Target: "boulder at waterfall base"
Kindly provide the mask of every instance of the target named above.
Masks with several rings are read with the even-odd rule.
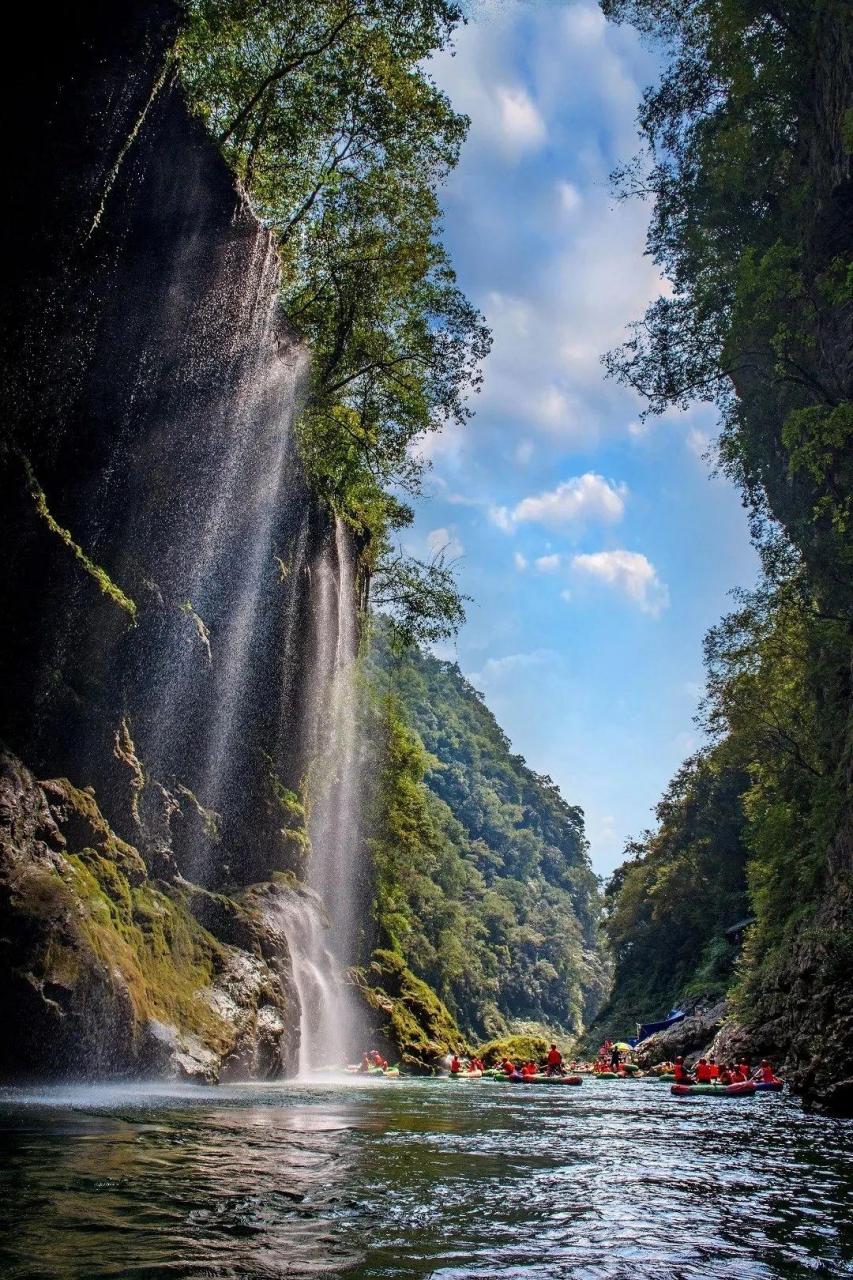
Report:
[[[17,1032],[0,1046],[0,1079],[112,1077],[137,1074],[213,1081],[221,1077],[278,1076],[293,1066],[297,1049],[298,1011],[285,953],[269,944],[254,913],[231,900],[210,895],[178,879],[172,882],[153,879],[140,852],[115,834],[99,810],[94,794],[60,779],[40,784],[16,757],[0,752],[0,942],[4,979],[0,992],[0,1018]]]

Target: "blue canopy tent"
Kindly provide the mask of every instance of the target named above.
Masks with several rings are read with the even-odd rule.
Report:
[[[665,1019],[657,1022],[638,1025],[638,1031],[637,1040],[638,1042],[683,1020],[686,1016],[685,1012],[680,1010],[671,1010]]]

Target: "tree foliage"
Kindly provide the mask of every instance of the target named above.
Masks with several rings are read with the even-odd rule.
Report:
[[[603,0],[604,11],[665,42],[670,58],[660,82],[644,95],[639,121],[646,151],[616,176],[623,194],[642,193],[654,202],[647,250],[672,281],[672,294],[655,302],[622,348],[605,358],[611,372],[645,396],[652,414],[699,399],[716,402],[721,414],[720,464],[743,490],[763,568],[757,589],[737,596],[734,609],[706,640],[707,692],[702,714],[712,745],[678,774],[658,813],[659,829],[643,837],[610,884],[608,929],[617,953],[616,1004],[659,993],[655,1014],[690,981],[713,979],[711,954],[724,958],[718,901],[734,906],[724,886],[713,886],[713,872],[737,863],[755,920],[737,974],[722,975],[748,1022],[794,1026],[799,1017],[783,1013],[809,930],[820,931],[820,958],[808,976],[814,990],[840,970],[837,958],[849,944],[850,868],[843,854],[851,820],[851,621],[853,617],[853,540],[850,521],[853,486],[853,254],[853,187],[847,126],[853,93],[853,12],[842,0]],[[708,867],[698,860],[690,818],[699,795],[712,847],[724,830],[732,837]],[[732,785],[705,787],[708,776],[727,777]],[[685,885],[706,905],[700,917]],[[672,796],[679,798],[673,827]]]
[[[466,420],[491,338],[478,313],[460,291],[440,237],[438,190],[456,161],[468,126],[423,69],[426,58],[448,45],[462,12],[446,0],[337,0],[271,6],[266,0],[189,0],[187,24],[178,44],[179,63],[190,104],[206,121],[260,216],[276,234],[282,265],[282,304],[288,320],[312,353],[310,396],[299,425],[302,452],[315,488],[346,518],[365,546],[365,569],[383,581],[386,593],[406,596],[405,578],[419,571],[395,553],[389,531],[411,521],[411,511],[399,495],[418,491],[423,464],[414,443],[426,433]],[[445,630],[459,622],[461,603],[449,575],[431,598]]]

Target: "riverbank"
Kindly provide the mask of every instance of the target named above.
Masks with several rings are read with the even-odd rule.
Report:
[[[467,1090],[439,1080],[203,1088],[180,1086],[88,1086],[0,1092],[3,1259],[6,1280],[62,1275],[63,1280],[114,1280],[131,1276],[197,1275],[275,1280],[316,1276],[371,1280],[378,1276],[478,1280],[495,1277],[626,1279],[668,1273],[691,1280],[738,1276],[758,1280],[818,1273],[852,1275],[853,1242],[846,1207],[853,1184],[850,1123],[807,1115],[794,1099],[766,1097],[735,1104],[701,1098],[679,1103],[666,1089],[599,1082],[572,1090],[487,1086]]]

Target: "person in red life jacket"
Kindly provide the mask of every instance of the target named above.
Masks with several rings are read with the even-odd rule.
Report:
[[[748,1079],[747,1074],[742,1070],[742,1066],[738,1064],[733,1064],[728,1068],[729,1084],[735,1084],[746,1083]]]
[[[718,1084],[727,1086],[733,1083],[731,1071],[727,1065],[723,1064],[718,1067],[718,1074],[716,1080]]]
[[[749,1080],[751,1073],[751,1068],[749,1062],[745,1059],[738,1064],[738,1069],[744,1076],[746,1080]]]
[[[775,1074],[769,1061],[767,1060],[762,1060],[760,1067],[756,1072],[754,1078],[756,1081],[767,1084],[780,1083],[779,1079]]]
[[[468,1072],[483,1071],[483,1064],[477,1057],[473,1057],[469,1062]]]
[[[372,1063],[372,1065],[382,1068],[387,1068],[387,1062],[377,1050],[373,1050],[370,1055]]]
[[[691,1077],[684,1065],[683,1057],[677,1057],[673,1066],[673,1070],[675,1077],[676,1084],[688,1084],[692,1082]]]
[[[528,1078],[534,1077],[537,1073],[537,1067],[534,1061],[528,1061],[522,1068],[522,1075]]]
[[[720,1070],[715,1057],[709,1057],[708,1064],[711,1080],[715,1081],[719,1078]]]
[[[451,1061],[450,1068],[450,1072],[455,1075],[460,1073],[461,1069],[461,1065],[458,1056],[454,1054]]]
[[[695,1069],[695,1074],[696,1082],[702,1084],[712,1083],[713,1078],[711,1074],[711,1066],[704,1057],[699,1059]]]
[[[563,1059],[561,1054],[555,1044],[551,1044],[546,1060],[545,1067],[547,1075],[558,1075],[563,1073]]]
[[[501,1065],[506,1075],[512,1075],[516,1069],[514,1063],[505,1057]]]

